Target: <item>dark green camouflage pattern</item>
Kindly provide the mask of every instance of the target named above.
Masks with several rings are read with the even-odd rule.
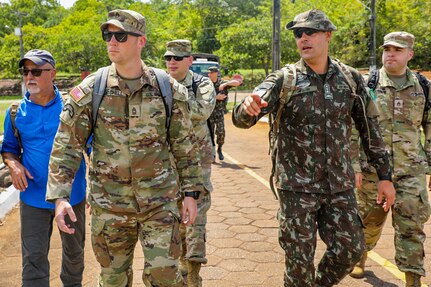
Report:
[[[210,121],[211,127],[214,133],[215,140],[216,144],[220,147],[224,145],[225,141],[225,135],[224,116],[227,112],[227,107],[228,97],[224,100],[216,100],[215,108],[209,119]],[[227,81],[224,80],[218,80],[214,85],[216,95],[220,93],[219,86]],[[223,90],[226,95],[228,94],[227,87]]]
[[[332,286],[336,284],[353,269],[354,265],[360,258],[364,249],[364,239],[356,202],[353,190],[337,193],[323,197],[316,193],[309,194],[300,192],[293,192],[278,190],[280,206],[278,217],[280,226],[279,233],[279,244],[285,251],[285,259],[286,269],[284,277],[284,287],[299,287]],[[315,271],[314,259],[317,237],[317,231],[327,248]]]
[[[330,63],[325,82],[329,90],[329,99],[325,99],[324,84],[319,76],[314,73],[302,60],[295,64],[297,71],[296,90],[288,101],[281,117],[275,171],[277,189],[314,193],[333,193],[354,189],[354,172],[351,164],[350,153],[350,142],[352,118],[355,122],[355,126],[361,136],[362,142],[371,143],[364,146],[371,165],[376,167],[380,175],[384,176],[390,173],[390,168],[384,144],[379,131],[373,102],[367,93],[361,76],[356,70],[352,69],[352,73],[359,84],[357,94],[364,100],[368,115],[365,119],[362,105],[359,97],[352,94],[348,85],[342,74]],[[263,109],[261,114],[257,117],[252,117],[246,114],[241,105],[236,106],[232,117],[234,125],[241,128],[248,128],[252,126],[263,116],[278,109],[278,102],[283,82],[283,71],[277,71],[268,76],[255,90],[262,94],[262,98],[268,102],[268,107]]]
[[[295,16],[294,20],[286,24],[286,29],[292,30],[299,28],[308,28],[317,30],[322,31],[333,31],[337,30],[336,26],[335,26],[323,12],[323,11],[317,9],[314,9],[301,13]]]

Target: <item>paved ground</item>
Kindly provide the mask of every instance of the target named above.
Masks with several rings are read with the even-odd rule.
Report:
[[[284,264],[284,255],[277,243],[277,224],[275,217],[278,206],[266,183],[270,170],[267,143],[267,124],[260,123],[250,130],[242,130],[232,127],[229,114],[226,118],[227,132],[227,142],[225,148],[226,160],[213,165],[213,181],[215,189],[209,214],[208,235],[208,263],[201,271],[204,287],[271,287],[282,286],[282,280]],[[383,260],[380,264],[371,259],[367,260],[367,271],[365,279],[357,280],[347,277],[338,286],[346,287],[373,286],[391,287],[404,286],[404,282],[391,272],[397,273],[397,268],[391,268],[394,263],[393,232],[389,221],[383,235],[372,256],[376,261]],[[20,266],[21,262],[19,232],[19,209],[14,209],[0,227],[0,286],[20,286]],[[91,251],[90,240],[88,240],[86,250],[86,265],[84,286],[96,286],[96,279],[98,272],[98,266]],[[52,287],[61,286],[58,275],[60,252],[59,235],[54,231],[50,256],[52,269]],[[143,257],[139,246],[135,253],[135,286],[143,286],[141,278],[143,265]],[[321,257],[325,248],[319,240],[315,263]],[[426,254],[431,254],[431,243],[428,237],[426,245]],[[426,229],[429,238],[431,234],[431,226],[428,221]],[[430,275],[422,281],[430,286],[431,280]],[[431,262],[427,260],[426,267],[429,275]],[[89,238],[89,226],[87,226],[87,234]]]

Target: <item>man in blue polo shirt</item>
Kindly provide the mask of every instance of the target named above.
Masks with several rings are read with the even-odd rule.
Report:
[[[20,142],[15,135],[9,110],[7,111],[4,126],[4,138],[1,150],[3,161],[9,169],[14,187],[21,191],[20,196],[21,239],[22,249],[22,286],[49,286],[50,274],[48,256],[53,225],[55,205],[45,201],[46,189],[48,174],[48,165],[53,142],[60,120],[59,116],[63,108],[62,98],[57,88],[53,83],[56,74],[54,57],[46,50],[31,50],[19,61],[19,70],[23,77],[27,91],[25,97],[18,105],[15,121],[15,126],[19,133]],[[83,159],[74,181],[70,201],[78,218],[76,223],[68,222],[75,230],[74,235],[60,232],[62,243],[62,263],[60,277],[64,286],[82,286],[82,276],[84,268],[85,212],[85,163]]]

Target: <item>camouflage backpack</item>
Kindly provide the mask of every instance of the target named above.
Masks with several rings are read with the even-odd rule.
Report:
[[[278,196],[274,181],[276,159],[278,151],[278,136],[281,116],[285,106],[289,102],[290,98],[296,89],[297,70],[294,64],[288,64],[280,70],[284,72],[283,85],[279,98],[279,102],[277,110],[269,114],[269,123],[270,127],[269,134],[269,153],[271,157],[272,165],[270,180],[270,188],[278,200]],[[332,59],[332,62],[341,73],[347,82],[352,93],[356,96],[357,84],[348,66],[337,59]]]

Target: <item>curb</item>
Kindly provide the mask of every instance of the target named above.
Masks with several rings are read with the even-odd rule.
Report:
[[[12,186],[8,187],[5,191],[0,191],[0,222],[3,221],[7,214],[16,206],[19,201],[19,190],[18,190],[11,185]]]

